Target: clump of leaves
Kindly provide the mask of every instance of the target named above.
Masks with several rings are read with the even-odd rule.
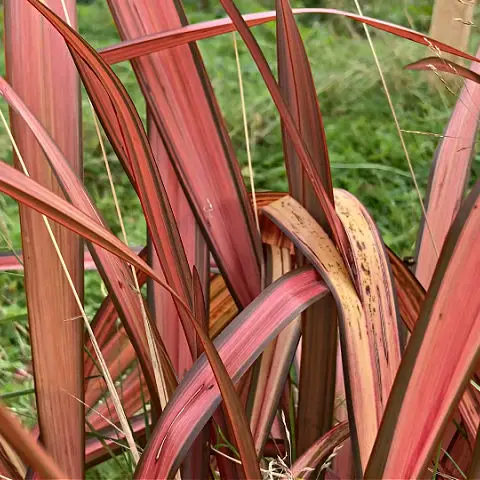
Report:
[[[334,478],[415,478],[428,474],[477,476],[479,468],[477,364],[480,350],[477,281],[480,264],[479,182],[464,199],[478,119],[478,59],[411,30],[371,18],[330,9],[291,9],[288,0],[276,0],[276,11],[242,16],[232,0],[220,0],[229,18],[188,25],[179,1],[165,0],[154,9],[148,0],[112,0],[108,2],[123,42],[97,52],[75,31],[75,1],[12,0],[5,3],[7,80],[0,79],[0,93],[9,104],[17,169],[0,163],[0,190],[20,202],[24,266],[39,426],[28,433],[5,407],[0,406],[0,475],[17,479],[33,472],[45,478],[81,478],[90,466],[112,459],[121,471],[131,470],[135,478],[305,478],[324,470]],[[293,15],[303,13],[340,15],[433,48],[437,54],[409,67],[457,73],[467,81],[436,155],[414,273],[385,246],[369,213],[353,194],[333,188],[323,122],[308,59]],[[246,44],[277,107],[281,120],[289,194],[248,192],[195,41],[237,30]],[[148,232],[145,248],[138,252],[130,248],[119,209],[123,243],[110,232],[83,185],[79,125],[79,77],[86,88],[95,115],[140,200]],[[92,320],[83,309],[83,238],[109,293]],[[148,106],[146,131],[134,104],[110,66],[130,60]],[[249,28],[276,19],[277,25],[278,81]],[[472,70],[443,59],[442,51],[474,61]],[[28,37],[18,35],[18,27],[30,32]],[[104,158],[115,199],[115,186]]]

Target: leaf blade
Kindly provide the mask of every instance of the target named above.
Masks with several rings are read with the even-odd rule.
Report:
[[[111,143],[136,189],[145,217],[149,231],[167,281],[187,303],[191,304],[191,275],[183,246],[168,198],[143,127],[142,123],[130,97],[116,75],[89,44],[39,0],[28,0],[50,23],[61,34],[68,46],[100,120]],[[193,336],[186,318],[180,310],[180,316],[189,344],[189,348],[193,351]]]
[[[400,323],[397,312],[396,301],[389,263],[381,237],[373,220],[360,202],[352,195],[344,190],[335,189],[335,203],[337,211],[349,238],[356,266],[355,270],[358,281],[358,289],[365,313],[371,352],[374,352],[374,373],[376,382],[380,387],[376,389],[377,399],[376,404],[378,420],[380,422],[388,398],[401,360],[401,351],[398,327]]]
[[[263,208],[263,212],[292,240],[318,272],[329,286],[337,304],[342,355],[346,381],[347,401],[352,441],[355,446],[356,459],[356,468],[360,472],[365,466],[374,443],[379,420],[376,415],[371,415],[371,406],[375,404],[376,388],[371,362],[367,330],[363,308],[347,270],[336,248],[327,235],[303,207],[291,197],[287,196]]]
[[[348,243],[344,229],[337,216],[333,205],[328,195],[302,138],[285,102],[275,79],[262,51],[237,8],[233,0],[220,0],[223,7],[232,20],[250,52],[278,110],[284,126],[293,145],[304,170],[310,181],[315,195],[321,206],[335,242],[347,262],[350,257]]]
[[[415,268],[415,274],[426,289],[429,285],[438,259],[438,254],[441,250],[450,227],[453,222],[462,202],[470,171],[471,162],[480,114],[480,84],[467,80],[453,111],[448,125],[436,151],[434,162],[431,169],[426,204],[429,228],[424,225],[425,219],[422,220],[422,226],[417,239],[417,260]],[[475,63],[471,67],[476,74],[480,73],[480,65]],[[435,64],[436,68],[443,69],[435,60],[428,60]]]
[[[326,298],[304,312],[302,320],[302,336],[301,373],[299,385],[297,452],[301,454],[324,433],[331,428],[334,400],[337,335],[337,316],[334,299]],[[325,132],[309,61],[288,0],[276,0],[277,50],[279,85],[281,93],[310,155],[317,173],[322,182],[329,200],[333,202],[333,188]],[[312,184],[305,172],[283,123],[282,124],[283,147],[289,184],[289,190],[292,197],[299,201],[327,232],[331,232],[325,213],[315,194]],[[297,250],[297,262],[301,265],[303,260],[301,253]]]
[[[264,351],[259,364],[259,371],[254,394],[250,424],[252,432],[254,436],[256,451],[261,456],[275,417],[280,399],[300,337],[300,318],[292,321]],[[289,251],[278,247],[270,246],[267,251],[266,258],[267,286],[292,269],[292,263]]]
[[[138,294],[129,286],[133,284],[132,271],[114,256],[94,246],[89,245],[91,253],[108,290],[116,300],[116,306],[133,343],[145,374],[146,380],[152,395],[152,401],[155,407],[159,406],[158,396],[155,387],[153,370],[149,358],[145,335],[144,326],[138,321],[143,318]],[[76,207],[80,208],[91,225],[92,219],[97,225],[97,230],[104,228],[104,223],[79,179],[69,167],[62,153],[46,132],[43,127],[24,104],[15,92],[4,79],[0,77],[0,93],[11,106],[21,115],[44,150],[46,157],[58,180],[64,192]],[[20,175],[16,181],[21,183],[27,181],[22,190],[23,198],[29,198],[31,206],[35,204],[35,193],[28,184],[28,178]],[[43,189],[42,194],[43,205],[48,209],[48,199],[50,192]],[[9,178],[10,188],[14,185],[15,179]],[[125,253],[131,254],[128,248],[121,244]],[[68,203],[62,207],[73,210]],[[60,199],[54,195],[55,201]],[[57,210],[57,214],[62,212]]]
[[[39,424],[44,445],[64,471],[71,477],[82,477],[84,473],[83,451],[84,447],[84,407],[74,397],[83,398],[83,326],[80,320],[66,321],[79,318],[80,311],[63,271],[56,251],[41,215],[20,205],[20,221],[25,270],[25,283]],[[25,2],[7,1],[5,5],[5,50],[8,76],[19,95],[40,120],[67,156],[70,168],[80,176],[83,171],[80,125],[81,115],[79,82],[75,67],[63,42],[59,39],[54,30],[43,25],[42,18]],[[40,183],[61,194],[61,188],[49,169],[43,152],[28,128],[14,109],[10,109],[12,133],[30,175]],[[77,292],[83,298],[83,264],[81,260],[82,244],[80,237],[55,224],[53,232]],[[75,1],[66,0],[63,5],[58,1],[52,2],[52,7],[62,16],[67,11],[74,26],[76,22]],[[30,32],[27,37],[17,36],[18,29]],[[14,163],[20,169],[20,160],[14,151]],[[62,411],[64,415],[51,416],[53,411]]]
[[[109,64],[117,63],[168,48],[234,31],[235,27],[230,19],[226,18],[218,20],[203,22],[169,32],[154,34],[145,38],[110,46],[99,51]],[[443,52],[452,54],[472,61],[479,62],[478,58],[413,30],[387,22],[335,9],[313,8],[293,9],[294,14],[327,14],[343,16],[404,38],[423,45],[436,47]],[[275,12],[264,12],[243,16],[250,27],[275,20]]]
[[[247,305],[261,291],[261,270],[262,258],[258,232],[254,224],[253,213],[248,201],[240,170],[229,139],[199,53],[194,46],[188,45],[134,60],[132,64],[147,102],[151,119],[161,135],[167,152],[186,196],[222,273],[240,305]],[[133,38],[153,32],[180,27],[182,12],[177,12],[176,2],[171,0],[163,1],[161,10],[151,8],[149,0],[132,0],[126,1],[110,0],[109,4],[120,32],[123,38]]]
[[[477,336],[470,334],[472,328],[478,328],[479,316],[478,298],[474,296],[468,297],[464,295],[464,282],[473,276],[480,261],[479,249],[474,247],[479,228],[478,211],[480,186],[478,182],[460,211],[448,236],[426,301],[396,378],[394,389],[395,394],[391,396],[366,474],[367,479],[393,475],[410,477],[420,475],[428,462],[453,408],[478,361],[480,346]],[[400,457],[393,458],[399,447],[403,447]],[[414,410],[419,401],[422,405],[421,410]],[[413,425],[407,418],[413,415],[415,419]],[[443,351],[441,360],[434,352]],[[461,327],[455,320],[462,317]],[[431,373],[440,370],[440,376]],[[408,423],[408,441],[405,427]]]
[[[349,434],[349,427],[347,421],[343,421],[326,433],[311,446],[292,466],[292,476],[295,478],[299,477],[304,478],[309,478],[311,473],[309,469],[313,470],[318,466],[325,461],[332,451],[348,438]]]
[[[20,423],[7,409],[3,404],[0,404],[0,432],[5,439],[15,450],[25,463],[30,465],[33,469],[45,478],[60,479],[68,478],[46,451],[38,445],[37,441]]]
[[[277,333],[311,303],[327,293],[325,286],[317,278],[312,270],[299,270],[283,278],[268,288],[250,305],[238,315],[216,339],[214,343],[234,382],[238,380]],[[202,356],[180,384],[170,405],[163,413],[136,473],[138,478],[148,469],[157,476],[165,477],[174,472],[178,466],[194,438],[214,411],[220,400],[218,388],[213,383],[213,375],[207,364],[206,359]],[[245,333],[261,324],[262,325],[252,342],[248,341],[249,335]],[[162,461],[154,462],[160,448]],[[277,319],[271,317],[274,308],[277,313]]]

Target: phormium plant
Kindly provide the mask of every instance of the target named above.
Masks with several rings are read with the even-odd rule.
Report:
[[[330,478],[415,478],[433,475],[476,478],[480,475],[479,400],[476,378],[480,347],[480,297],[477,291],[480,268],[480,182],[464,197],[478,120],[479,59],[406,28],[351,13],[319,8],[291,10],[288,0],[275,0],[276,11],[241,16],[233,0],[220,0],[229,17],[188,26],[179,0],[107,0],[123,41],[97,52],[76,32],[75,0],[4,0],[7,79],[0,79],[0,93],[10,106],[16,168],[0,163],[0,190],[20,202],[23,255],[39,426],[28,433],[4,406],[0,406],[0,473],[3,478],[82,478],[91,466],[123,454],[135,478],[305,478],[321,473]],[[413,273],[385,246],[369,213],[351,193],[333,188],[323,123],[307,56],[293,15],[302,13],[340,15],[430,47],[435,54],[408,67],[462,75],[467,81],[436,154]],[[237,30],[259,69],[280,115],[290,194],[247,192],[233,149],[195,41]],[[138,253],[112,234],[90,198],[82,181],[79,79],[83,82],[94,111],[140,201],[148,230],[148,244]],[[109,292],[93,319],[88,318],[83,307],[83,241]],[[146,131],[134,104],[110,65],[130,60],[147,104]],[[276,20],[278,76],[276,80],[249,27]],[[445,59],[443,52],[473,61],[472,71]]]

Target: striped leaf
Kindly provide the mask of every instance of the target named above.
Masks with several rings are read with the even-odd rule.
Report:
[[[308,479],[318,466],[321,466],[327,459],[330,454],[348,438],[349,434],[349,429],[348,422],[344,421],[337,425],[319,439],[293,464],[291,471],[294,478]]]
[[[480,233],[479,203],[480,183],[477,183],[461,209],[448,235],[424,305],[401,364],[366,473],[366,478],[416,478],[422,475],[435,450],[443,430],[464,388],[479,360],[480,340],[476,333],[480,325],[480,297],[466,294],[466,290],[477,278],[480,265],[480,251],[477,240]]]
[[[134,345],[150,391],[154,408],[158,410],[160,406],[156,389],[152,364],[147,345],[139,296],[131,287],[133,283],[131,270],[123,262],[99,248],[92,245],[91,252],[107,287],[116,301],[120,317]],[[0,77],[0,93],[11,106],[21,115],[44,150],[46,157],[56,176],[65,194],[75,206],[81,208],[82,212],[89,221],[95,223],[98,229],[104,230],[104,223],[88,195],[82,183],[69,166],[60,150],[45,131],[42,126],[21,101],[11,87]],[[28,184],[28,178],[21,174],[18,178],[19,183],[15,186],[13,178],[9,179],[13,191],[23,184]],[[47,190],[42,192],[46,208],[48,209],[49,196],[54,200],[62,200]],[[121,242],[117,241],[130,257],[140,259]],[[30,205],[36,204],[34,190],[30,190]],[[23,194],[27,192],[26,188],[35,188],[24,185]],[[80,221],[79,228],[83,227]],[[72,206],[67,203],[67,208]],[[4,169],[8,166],[3,164]]]
[[[279,404],[280,398],[284,388],[300,337],[301,329],[300,318],[292,321],[264,351],[259,364],[259,371],[255,389],[250,423],[252,432],[254,436],[256,450],[260,456],[271,429]],[[290,250],[272,246],[266,246],[266,281],[269,285],[292,269]]]
[[[245,306],[257,296],[261,288],[261,269],[262,259],[259,239],[237,161],[214,95],[197,49],[192,45],[160,52],[153,55],[136,59],[132,64],[148,105],[150,117],[161,135],[173,166],[194,213],[224,277],[240,305]],[[108,0],[122,38],[130,39],[160,31],[169,30],[181,27],[185,18],[181,11],[177,11],[179,2],[172,0],[163,0],[160,8],[153,9],[149,0]]]
[[[306,308],[327,293],[327,289],[311,269],[302,269],[286,275],[267,288],[246,309],[241,312],[215,340],[214,344],[233,381],[237,382],[276,335]],[[220,403],[220,392],[214,380],[213,372],[203,354],[184,378],[157,425],[136,472],[136,478],[143,478],[145,472],[158,478],[166,478],[176,471],[196,436]]]
[[[207,250],[202,236],[195,222],[194,217],[177,179],[166,150],[161,136],[156,126],[151,119],[151,115],[148,112],[148,131],[149,139],[157,166],[164,182],[166,190],[186,253],[190,269],[196,264],[205,273],[206,268]],[[161,335],[178,376],[181,377],[191,366],[195,358],[190,350],[187,339],[174,303],[169,294],[159,285],[149,281],[148,288],[148,298],[150,308],[154,315],[155,321]],[[155,271],[162,272],[161,264],[153,246],[150,241],[150,249],[151,264]],[[193,331],[189,334],[193,337]]]
[[[20,206],[20,219],[25,270],[25,283],[39,423],[43,443],[62,469],[73,478],[82,477],[84,473],[83,452],[84,448],[83,405],[76,398],[83,399],[83,324],[79,317],[79,310],[42,216],[28,208]],[[68,159],[69,166],[80,178],[83,173],[80,124],[81,118],[79,81],[75,66],[64,43],[56,33],[30,5],[23,1],[9,0],[4,3],[5,25],[5,50],[8,78],[22,100],[39,120]],[[11,109],[12,132],[30,175],[39,183],[61,195],[61,188],[49,167],[43,151],[19,114]],[[83,264],[81,256],[83,247],[79,237],[57,225],[52,229],[78,294],[83,299]],[[76,0],[51,0],[51,9],[64,18],[67,13],[75,29],[76,22]],[[20,161],[14,154],[16,166],[20,169]],[[18,35],[18,31],[28,32],[28,35]]]
[[[404,68],[408,70],[423,70],[435,72],[443,72],[462,77],[476,83],[480,83],[480,75],[472,69],[469,69],[457,63],[437,57],[428,57],[406,65]]]
[[[10,413],[4,405],[0,403],[0,434],[18,454],[23,461],[44,478],[55,479],[64,479],[68,477],[60,468],[52,458],[38,443],[36,438],[22,426],[14,415]]]
[[[374,376],[377,383],[375,406],[377,410],[378,423],[380,422],[401,360],[401,352],[398,327],[400,322],[397,312],[393,282],[391,276],[389,263],[382,240],[374,222],[364,207],[354,196],[343,190],[335,189],[335,205],[340,218],[343,223],[349,239],[355,261],[355,270],[357,281],[357,286],[364,309],[371,353],[371,368],[375,371]]]
[[[235,23],[229,18],[203,22],[176,29],[172,31],[157,33],[102,49],[101,55],[110,65],[173,47],[227,33],[236,30]],[[478,63],[480,59],[446,44],[420,33],[402,26],[340,10],[320,8],[299,8],[293,10],[293,14],[305,14],[309,15],[318,14],[336,15],[348,18],[371,26],[378,29],[426,46],[437,48],[442,52],[449,53]],[[276,11],[245,15],[243,19],[251,27],[276,20]]]
[[[429,287],[438,259],[450,227],[453,222],[463,200],[466,186],[470,173],[470,167],[474,148],[480,113],[480,85],[472,80],[467,80],[463,88],[437,150],[431,171],[426,201],[427,209],[428,226],[423,222],[417,242],[417,258],[415,270],[416,275],[425,288]],[[480,73],[480,66],[477,62],[470,67],[476,74]],[[428,60],[435,65],[437,69],[443,69],[434,60]]]
[[[334,402],[335,376],[335,364],[337,340],[337,314],[333,298],[328,297],[305,311],[302,320],[302,335],[301,374],[299,384],[299,392],[297,449],[300,455],[317,439],[331,428]],[[329,200],[333,202],[333,189],[325,133],[309,61],[288,0],[276,0],[277,24],[277,52],[280,90],[313,162],[314,166],[328,196]],[[284,125],[282,123],[283,147],[288,177],[290,194],[312,215],[327,232],[331,232],[325,213],[304,170]],[[302,255],[297,250],[297,263],[302,264]]]
[[[144,213],[150,235],[167,281],[187,303],[191,304],[191,275],[181,240],[169,201],[142,124],[138,114],[124,87],[108,65],[101,58],[94,49],[39,0],[28,0],[55,28],[62,36],[69,47],[87,91],[109,139],[137,191]],[[182,311],[179,312],[188,342],[190,350],[194,350],[194,337],[189,327],[189,323]]]
[[[290,238],[319,273],[328,285],[336,301],[339,318],[339,326],[349,413],[352,440],[356,454],[357,470],[365,467],[374,442],[379,421],[376,411],[371,409],[376,403],[379,384],[375,378],[366,322],[363,307],[343,261],[330,238],[308,213],[293,198],[286,196],[264,208],[263,212]]]

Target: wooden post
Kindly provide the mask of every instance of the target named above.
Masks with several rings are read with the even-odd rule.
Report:
[[[468,48],[468,43],[472,26],[473,14],[476,0],[435,0],[430,28],[430,36],[437,40],[441,41],[466,52]]]

